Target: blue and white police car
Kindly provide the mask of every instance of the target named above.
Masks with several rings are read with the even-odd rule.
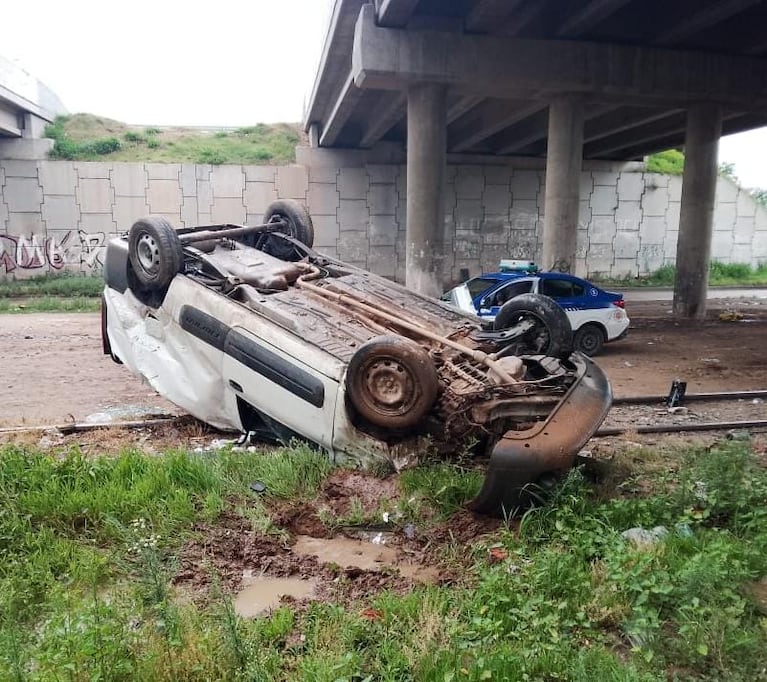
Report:
[[[606,291],[581,278],[566,273],[538,271],[537,266],[530,261],[502,260],[498,272],[483,274],[473,278],[447,292],[442,298],[461,310],[473,313],[487,321],[494,321],[504,303],[522,294],[529,293],[543,294],[555,300],[564,310],[572,328],[574,348],[589,356],[597,354],[602,348],[604,343],[617,340],[627,335],[630,321],[626,313],[622,294]]]

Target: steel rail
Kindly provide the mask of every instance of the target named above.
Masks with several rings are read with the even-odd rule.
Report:
[[[747,420],[745,421],[730,421],[683,424],[649,425],[644,425],[629,427],[612,427],[600,429],[591,436],[596,438],[623,435],[629,433],[645,434],[652,433],[674,433],[738,429],[759,428],[767,428],[767,420]]]
[[[693,393],[686,393],[680,402],[683,403],[689,401],[708,401],[729,400],[751,398],[762,398],[767,399],[767,390],[749,390],[747,391],[713,392]],[[630,396],[614,398],[613,405],[628,404],[643,404],[664,403],[669,399],[667,395],[654,396],[651,395],[647,396]]]

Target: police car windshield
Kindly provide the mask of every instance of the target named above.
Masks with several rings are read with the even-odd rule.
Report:
[[[471,298],[474,299],[480,295],[485,291],[496,284],[500,280],[496,278],[484,277],[476,277],[466,282],[466,285],[469,291]]]

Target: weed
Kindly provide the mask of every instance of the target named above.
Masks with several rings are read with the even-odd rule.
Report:
[[[754,267],[744,263],[724,263],[712,261],[709,268],[709,284],[713,286],[742,285],[758,285],[767,284],[767,264],[760,264]],[[645,276],[619,279],[599,278],[595,276],[594,280],[608,286],[673,286],[675,281],[676,269],[674,265],[667,264]]]
[[[456,512],[467,501],[476,496],[482,484],[483,474],[477,470],[463,468],[455,465],[441,464],[420,467],[403,471],[400,478],[400,485],[404,493],[411,496],[410,505],[417,504],[419,500],[424,500],[436,508],[444,517]]]
[[[154,127],[147,127],[143,130],[146,136],[151,136],[158,135],[162,132],[160,128]]]
[[[123,135],[124,139],[129,142],[136,143],[142,143],[146,142],[145,136],[138,132],[131,130],[127,130]]]
[[[683,172],[685,158],[683,152],[675,149],[660,152],[649,156],[646,163],[646,171],[652,173],[658,173],[674,175],[681,175]]]
[[[0,280],[0,298],[16,298],[46,296],[59,296],[72,298],[77,297],[99,297],[104,287],[103,278],[95,276],[85,276],[66,274],[49,274],[41,276],[17,280]]]
[[[75,298],[51,297],[44,297],[25,300],[0,298],[0,313],[60,312],[95,312],[99,310],[100,303],[98,299],[81,297]]]
[[[217,150],[205,149],[198,153],[196,162],[200,164],[205,164],[220,165],[226,162],[225,156]]]

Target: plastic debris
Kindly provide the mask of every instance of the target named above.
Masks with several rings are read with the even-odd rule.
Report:
[[[621,537],[641,548],[652,546],[656,544],[667,537],[669,533],[668,529],[664,526],[657,526],[649,530],[644,528],[638,527],[632,528],[622,532]]]

